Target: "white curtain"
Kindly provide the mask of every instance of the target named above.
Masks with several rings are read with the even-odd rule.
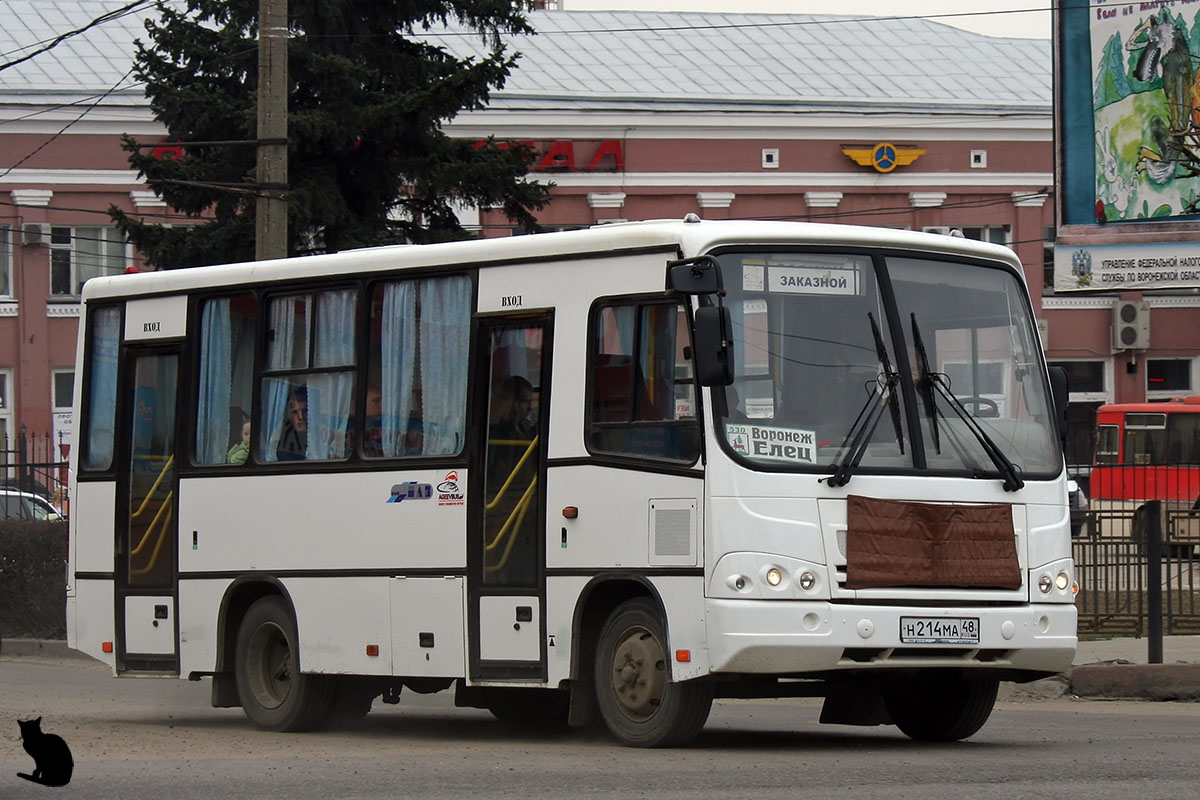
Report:
[[[353,373],[315,373],[308,378],[308,437],[306,458],[312,460],[340,459],[346,457],[349,443],[348,430],[350,424],[354,382]],[[315,338],[314,367],[354,366],[355,355],[356,303],[357,295],[356,290],[348,289],[318,294]]]
[[[416,351],[416,300],[415,281],[391,283],[384,287],[381,328],[382,457],[392,457],[404,455],[406,451],[406,438],[409,420],[412,415],[412,394],[415,366],[413,355]]]
[[[422,312],[421,329],[421,375],[424,415],[423,455],[447,455],[459,453],[464,445],[471,294],[469,278],[463,276],[422,281],[420,292]]]
[[[272,335],[268,343],[267,370],[285,369],[293,366],[293,353],[297,335],[296,316],[297,306],[302,305],[304,309],[304,321],[307,329],[308,304],[306,296],[291,296],[274,299],[270,305],[269,322]],[[261,457],[267,462],[276,461],[291,385],[287,379],[264,378],[262,386],[262,417],[258,435]],[[298,332],[307,339],[307,330]]]
[[[229,297],[206,302],[202,313],[200,366],[196,437],[196,457],[199,464],[225,464],[229,442],[230,409],[232,397],[232,340]]]

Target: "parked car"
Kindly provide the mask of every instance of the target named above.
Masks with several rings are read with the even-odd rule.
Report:
[[[60,514],[49,501],[37,494],[8,489],[0,488],[0,519],[35,520],[58,520],[62,518]]]
[[[1068,478],[1068,485],[1070,516],[1070,526],[1072,539],[1083,534],[1088,514],[1088,499],[1082,488],[1074,478]]]

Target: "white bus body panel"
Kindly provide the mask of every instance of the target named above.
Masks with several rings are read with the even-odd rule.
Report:
[[[300,669],[305,672],[333,674],[390,675],[392,666],[390,579],[385,577],[289,578],[281,580],[293,604],[297,623]],[[377,645],[379,656],[367,655],[367,645]]]
[[[232,581],[227,578],[181,580],[178,585],[179,615],[178,613],[180,676],[186,676],[192,672],[212,672],[216,669],[217,631],[221,603],[227,589]],[[184,538],[190,547],[190,530]]]
[[[149,341],[166,338],[180,338],[186,336],[188,297],[184,295],[171,296],[128,301],[125,305],[125,318],[124,341]]]
[[[141,655],[171,655],[175,653],[175,599],[173,595],[159,596],[136,595],[125,597],[124,643],[126,652]]]
[[[465,604],[465,585],[462,576],[440,578],[395,578],[390,581],[392,675],[431,677],[463,677],[466,673]]]
[[[445,479],[448,469],[410,471],[329,473],[194,478],[180,480],[179,523],[182,538],[179,559],[180,572],[237,571],[273,572],[302,569],[394,569],[397,575],[408,569],[436,568],[465,569],[466,509],[462,504],[441,501],[435,491],[428,497],[390,502],[393,487],[410,480],[435,487]],[[464,494],[468,479],[467,469],[458,469],[458,483]]]
[[[68,623],[68,645],[107,665],[116,673],[116,659],[115,652],[104,653],[102,647],[102,642],[115,642],[114,584],[112,580],[87,580],[76,580],[74,597],[68,601],[67,617]]]
[[[71,545],[74,560],[72,572],[94,572],[113,573],[115,566],[114,548],[116,543],[114,527],[115,521],[116,482],[93,482],[89,481],[76,484],[72,498],[72,519],[73,537]],[[77,592],[80,585],[91,582],[86,580],[76,582]],[[110,597],[112,585],[109,581]]]
[[[536,596],[487,595],[479,598],[480,642],[480,659],[484,661],[536,661],[540,660],[541,627],[540,598]]]

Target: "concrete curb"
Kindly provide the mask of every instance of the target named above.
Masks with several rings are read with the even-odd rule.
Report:
[[[71,658],[87,660],[95,660],[78,651],[69,648],[65,640],[13,639],[4,639],[0,644],[0,656],[11,657]]]
[[[1079,697],[1117,699],[1138,699],[1156,701],[1200,701],[1200,664],[1192,663],[1166,664],[1134,664],[1119,662],[1075,666],[1069,673],[1070,693]]]

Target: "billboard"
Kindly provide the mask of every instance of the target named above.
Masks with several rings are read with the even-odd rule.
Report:
[[[1189,288],[1200,286],[1200,69],[1200,1],[1170,0],[1134,3],[1105,0],[1062,0],[1056,9],[1058,96],[1060,237],[1055,250],[1055,291]]]

